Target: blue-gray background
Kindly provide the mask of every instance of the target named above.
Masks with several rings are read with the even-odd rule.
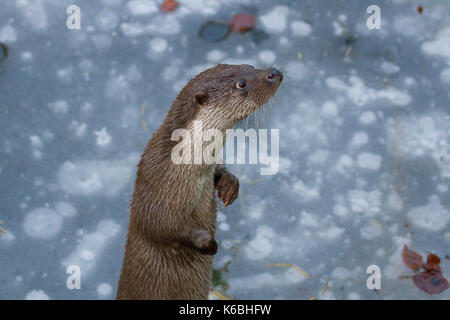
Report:
[[[173,99],[190,77],[219,62],[249,63],[259,67],[275,65],[285,73],[285,79],[270,107],[254,116],[246,127],[280,129],[280,169],[277,175],[260,176],[258,166],[234,165],[229,168],[241,181],[239,200],[227,208],[219,207],[218,228],[219,251],[215,262],[224,282],[214,289],[228,297],[274,299],[449,299],[450,290],[433,297],[417,289],[407,277],[414,273],[402,264],[401,251],[405,244],[424,255],[433,252],[441,256],[444,276],[450,277],[449,183],[450,179],[450,17],[449,1],[331,1],[181,0],[175,12],[162,13],[157,9],[161,1],[141,0],[64,1],[56,0],[3,0],[0,12],[0,41],[9,46],[9,57],[0,63],[0,299],[113,299],[121,266],[128,219],[128,209],[137,161],[149,137],[160,125]],[[206,42],[198,37],[198,29],[207,19],[230,21],[234,13],[253,12],[259,33],[233,34],[220,43]],[[66,265],[79,265],[82,273],[81,291],[66,288]],[[366,268],[376,264],[381,270],[381,290],[373,291],[366,287]],[[73,3],[81,7],[81,30],[68,30],[66,8]],[[368,30],[366,8],[373,3],[381,7],[381,30]],[[279,263],[292,264],[311,275],[306,277],[293,268],[269,265]],[[422,15],[416,10],[423,5]]]

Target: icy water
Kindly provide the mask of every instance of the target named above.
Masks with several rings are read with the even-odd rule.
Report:
[[[240,127],[279,129],[280,165],[278,174],[261,177],[258,165],[232,165],[228,167],[240,180],[239,200],[227,208],[219,207],[217,229],[220,248],[215,261],[222,283],[214,290],[238,299],[450,299],[450,290],[433,296],[419,290],[408,277],[415,273],[403,264],[401,252],[404,244],[425,256],[432,251],[440,257],[444,277],[450,278],[450,113],[450,3],[446,1],[325,1],[179,0],[180,6],[172,13],[159,12],[160,1],[134,0],[71,1],[51,0],[3,0],[0,12],[0,41],[8,46],[8,57],[0,61],[0,299],[114,299],[123,256],[130,201],[138,158],[151,134],[157,130],[177,93],[192,76],[217,63],[249,63],[257,67],[278,66],[286,76],[272,104]],[[199,27],[209,20],[229,22],[235,13],[253,13],[256,18],[255,31],[244,34],[231,33],[223,42],[208,42],[198,37]],[[81,8],[81,30],[68,30],[66,8],[74,3]],[[381,7],[381,29],[368,29],[366,8],[373,3]],[[81,289],[67,289],[67,269],[69,265],[79,265],[81,272]],[[371,290],[366,286],[368,266],[377,265],[381,272],[381,289]],[[278,263],[292,264],[307,274]]]

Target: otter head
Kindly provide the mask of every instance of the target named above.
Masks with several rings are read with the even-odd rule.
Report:
[[[198,106],[197,117],[210,124],[210,126],[219,129],[224,129],[232,127],[239,121],[245,118],[258,109],[270,99],[275,93],[283,79],[282,73],[275,68],[261,69],[257,69],[250,65],[234,65],[220,64],[215,67],[207,70],[201,73],[192,79],[185,88],[197,106]]]

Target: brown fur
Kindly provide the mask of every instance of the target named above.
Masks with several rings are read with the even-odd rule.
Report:
[[[195,119],[202,119],[205,127],[218,129],[223,131],[230,128],[261,106],[274,94],[282,80],[282,74],[274,81],[268,81],[266,75],[271,70],[259,70],[247,65],[219,65],[201,73],[189,81],[180,93],[171,107],[162,125],[149,141],[138,166],[136,181],[130,207],[130,219],[124,260],[116,299],[206,299],[209,292],[212,273],[213,257],[217,250],[215,238],[216,209],[215,204],[215,189],[219,189],[219,196],[227,206],[236,198],[239,185],[237,179],[228,172],[224,166],[201,164],[174,164],[171,160],[171,151],[178,141],[171,141],[172,131],[181,128],[189,128]],[[243,78],[248,85],[243,89],[236,88],[236,82]]]

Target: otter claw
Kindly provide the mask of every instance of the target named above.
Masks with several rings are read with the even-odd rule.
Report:
[[[219,199],[223,202],[223,206],[226,207],[232,203],[237,198],[239,189],[239,180],[233,175],[227,171],[221,174],[216,183],[215,187],[218,191],[218,195]]]

